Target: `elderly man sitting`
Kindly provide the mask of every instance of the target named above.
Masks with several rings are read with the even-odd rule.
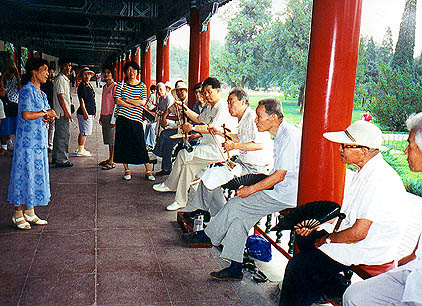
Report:
[[[385,273],[361,282],[357,282],[348,288],[343,297],[343,305],[348,306],[404,305],[422,305],[422,250],[420,238],[413,252],[399,261],[399,267]],[[409,118],[407,122],[407,126],[410,132],[408,140],[409,144],[405,151],[408,156],[408,162],[411,171],[422,172],[422,112]]]
[[[223,191],[219,186],[226,183],[234,177],[250,173],[269,173],[273,166],[273,142],[268,132],[259,132],[255,123],[256,114],[254,110],[249,107],[249,98],[247,94],[243,89],[235,88],[229,93],[228,100],[229,113],[239,121],[237,134],[231,133],[227,135],[233,140],[228,140],[222,145],[227,152],[234,150],[239,150],[239,154],[234,163],[235,167],[231,170],[228,166],[208,168],[201,176],[201,181],[191,205],[200,209],[186,214],[192,218],[199,214],[204,214],[209,221],[210,213],[214,217],[226,202]],[[216,134],[223,135],[224,133],[221,128],[215,127],[213,129]]]
[[[221,244],[224,238],[224,246],[221,256],[231,261],[231,266],[220,271],[211,273],[212,277],[219,280],[239,280],[243,279],[242,267],[244,247],[248,236],[248,231],[264,216],[296,205],[301,138],[299,130],[285,121],[280,102],[276,99],[264,99],[259,102],[256,112],[255,122],[259,132],[267,131],[275,137],[274,144],[274,168],[269,176],[256,184],[240,188],[237,192],[237,196],[229,200],[210,222],[204,231],[200,231],[190,234],[184,235],[185,241],[192,247],[208,247]],[[267,190],[273,186],[274,190]]]
[[[406,193],[402,182],[399,176],[383,159],[378,150],[382,142],[382,131],[373,124],[363,121],[358,121],[349,126],[345,131],[325,133],[324,137],[332,142],[340,144],[339,150],[342,163],[354,165],[357,169],[350,185],[345,191],[343,201],[342,210],[346,216],[337,232],[328,235],[326,231],[315,231],[305,238],[301,234],[310,234],[307,230],[298,232],[297,242],[301,253],[294,256],[289,262],[286,268],[280,298],[280,306],[311,305],[324,291],[327,286],[337,277],[339,272],[351,266],[360,264],[375,265],[383,264],[394,260],[400,235],[402,222],[396,207],[406,200]]]

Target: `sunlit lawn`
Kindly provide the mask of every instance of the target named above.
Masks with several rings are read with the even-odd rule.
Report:
[[[259,100],[272,97],[278,99],[282,102],[284,115],[285,115],[286,121],[298,126],[302,124],[302,114],[299,113],[299,107],[297,103],[297,97],[292,98],[288,97],[284,97],[281,93],[254,93],[249,95],[249,98],[251,107],[255,109],[258,104]],[[352,116],[352,122],[354,122],[361,119],[361,115],[362,111],[354,110]],[[221,96],[226,100],[229,92],[223,92]]]

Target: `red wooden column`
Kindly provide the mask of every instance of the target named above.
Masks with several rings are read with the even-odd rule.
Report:
[[[121,81],[120,76],[120,57],[118,57],[116,63],[115,67],[116,69],[116,81],[119,82]]]
[[[133,48],[131,51],[131,60],[135,62],[140,66],[140,49],[138,46],[137,48]],[[139,73],[138,72],[137,78],[139,81],[140,77]]]
[[[200,47],[201,45],[200,52],[200,81],[204,81],[205,79],[209,77],[210,65],[210,24],[211,22],[209,21],[207,26],[207,30],[205,31],[201,31],[200,34]]]
[[[157,34],[157,41],[156,74],[156,79],[157,83],[160,82],[165,82],[169,81],[169,52],[170,38],[167,32],[161,32]]]
[[[362,0],[344,0],[340,1],[324,0],[314,0],[309,54],[305,96],[305,105],[303,122],[301,158],[299,177],[298,205],[315,200],[329,200],[341,203],[343,196],[345,165],[341,163],[338,150],[339,145],[331,143],[323,138],[323,133],[327,131],[343,130],[351,123],[360,30]]]
[[[188,92],[188,103],[189,107],[192,107],[195,101],[195,97],[193,88],[197,83],[201,81],[200,61],[201,59],[201,45],[199,19],[199,10],[196,8],[191,8],[190,13],[190,34],[189,57],[189,61],[188,84],[189,89]]]
[[[147,88],[147,96],[149,97],[150,93],[151,79],[151,50],[150,43],[143,43],[140,48],[141,64],[141,81],[144,82]]]
[[[121,80],[124,80],[125,76],[124,67],[126,63],[127,59],[126,53],[123,53],[122,57],[121,68]]]

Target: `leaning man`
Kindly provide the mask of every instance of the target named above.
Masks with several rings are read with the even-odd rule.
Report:
[[[274,167],[269,176],[256,184],[242,187],[236,192],[237,196],[229,200],[210,222],[204,231],[200,231],[184,235],[185,241],[192,247],[207,247],[220,245],[224,238],[224,247],[221,254],[222,257],[231,261],[231,266],[211,274],[212,277],[219,280],[239,280],[243,279],[242,265],[244,249],[249,230],[264,216],[287,208],[296,206],[301,137],[299,130],[285,121],[280,101],[271,98],[261,100],[256,110],[256,117],[255,122],[259,132],[267,131],[274,136]],[[266,190],[272,187],[274,190]]]
[[[422,305],[422,250],[420,238],[413,252],[399,261],[399,267],[385,273],[361,282],[357,282],[348,288],[343,297],[343,305],[348,306],[406,305],[418,306]],[[407,126],[410,132],[408,140],[409,144],[405,151],[408,157],[409,166],[411,171],[418,172],[422,172],[422,113],[410,117],[407,122]]]
[[[325,133],[323,136],[330,141],[340,144],[339,149],[340,157],[343,163],[353,165],[357,170],[344,194],[342,207],[342,211],[346,216],[337,232],[328,235],[326,231],[314,231],[307,237],[297,236],[297,243],[301,253],[296,255],[289,261],[285,271],[279,306],[310,305],[322,295],[327,285],[335,279],[339,272],[353,265],[363,264],[370,265],[378,265],[394,261],[398,243],[400,238],[402,221],[399,215],[399,205],[406,201],[406,194],[402,181],[396,172],[384,161],[379,149],[382,143],[382,131],[373,124],[363,121],[357,121],[348,127],[345,131]],[[300,235],[305,233],[296,231]]]

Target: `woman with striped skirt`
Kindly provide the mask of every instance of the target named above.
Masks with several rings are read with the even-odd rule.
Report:
[[[146,169],[145,180],[155,181],[155,179],[151,172],[151,167],[149,163],[149,158],[144,139],[144,134],[142,120],[143,107],[146,103],[146,86],[143,82],[138,81],[136,77],[140,68],[138,64],[133,61],[128,61],[124,67],[124,72],[126,76],[125,80],[118,84],[114,96],[116,104],[115,112],[116,120],[115,151],[114,162],[123,164],[125,171],[123,178],[126,180],[131,180],[131,173],[128,164],[144,164]]]

